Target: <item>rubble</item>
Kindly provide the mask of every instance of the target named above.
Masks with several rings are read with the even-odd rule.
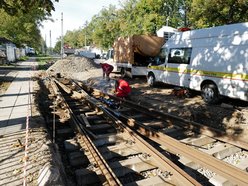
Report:
[[[93,60],[83,57],[75,57],[72,56],[62,59],[59,60],[50,67],[49,67],[47,71],[51,71],[51,70],[57,73],[75,73],[87,71],[93,69],[99,68],[99,65],[95,64]]]
[[[102,75],[102,70],[99,64],[96,64],[92,59],[84,58],[86,57],[81,57],[69,56],[69,57],[56,61],[53,65],[48,68],[47,71],[48,73],[52,73],[56,74],[59,73],[64,77],[70,78],[78,80],[86,80],[91,77],[101,77]]]

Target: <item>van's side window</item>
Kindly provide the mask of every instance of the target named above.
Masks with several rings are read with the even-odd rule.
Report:
[[[188,64],[190,63],[190,59],[192,51],[192,48],[173,48],[175,49],[170,49],[169,55],[168,58],[168,63],[184,64]]]

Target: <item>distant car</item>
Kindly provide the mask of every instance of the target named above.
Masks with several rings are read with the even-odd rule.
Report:
[[[27,49],[26,47],[26,54],[29,56],[34,56],[35,55],[35,51],[34,48],[32,48],[28,47]]]
[[[91,59],[95,59],[96,57],[96,53],[93,53],[89,51],[80,51],[79,54],[79,56],[81,56]]]

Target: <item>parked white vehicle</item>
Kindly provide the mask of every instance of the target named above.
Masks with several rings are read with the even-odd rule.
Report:
[[[156,64],[150,64],[148,67],[147,77],[149,86],[153,86],[155,82],[162,82],[191,89],[194,90],[201,91],[203,99],[208,103],[214,103],[218,102],[221,96],[227,96],[231,98],[236,98],[241,100],[248,101],[248,23],[239,23],[237,24],[227,25],[210,28],[175,33],[164,45],[162,48]]]
[[[6,44],[6,48],[7,60],[9,62],[14,62],[16,60],[15,51],[15,47],[16,49],[15,45],[11,44],[7,43],[9,44]]]

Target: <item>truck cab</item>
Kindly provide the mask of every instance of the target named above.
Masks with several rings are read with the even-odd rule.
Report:
[[[113,60],[114,56],[114,50],[113,49],[109,49],[106,55],[106,58],[104,59],[109,60]]]
[[[107,63],[113,66],[114,67],[113,72],[118,72],[117,66],[115,62],[114,61],[114,50],[115,49],[111,48],[107,51],[105,58],[103,59],[105,60],[104,63]]]

